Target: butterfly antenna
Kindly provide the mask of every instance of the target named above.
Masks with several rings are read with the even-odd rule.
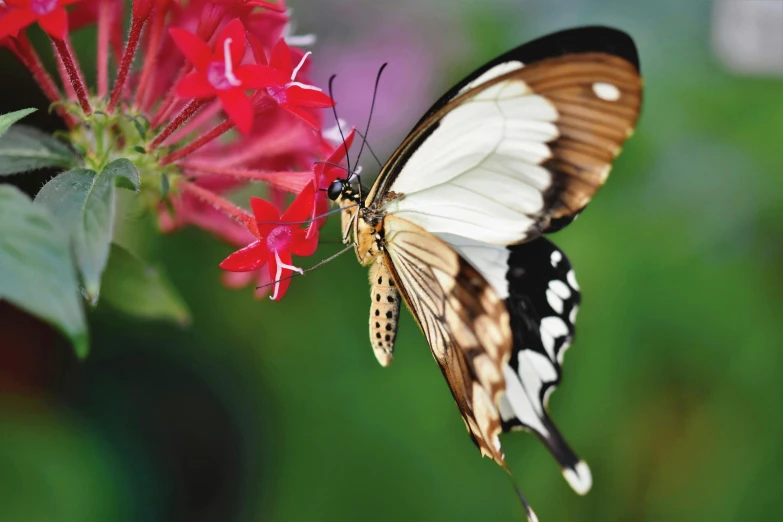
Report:
[[[345,139],[337,112],[336,107],[336,103],[334,103],[333,88],[333,82],[336,77],[336,74],[333,74],[330,78],[328,83],[329,95],[333,102],[332,109],[333,113],[339,133],[341,137],[345,151],[346,156],[345,157],[349,172],[351,171],[350,164],[350,160],[348,154],[348,147]]]
[[[374,152],[367,141],[366,137],[359,132],[357,131],[355,133],[361,137],[364,145],[365,143],[369,151],[380,167],[383,167],[383,163],[380,161],[378,157]]]
[[[320,161],[315,161],[312,163],[317,164],[323,164],[338,168],[345,171],[349,174],[355,173],[359,173],[358,169],[354,171],[351,170],[346,167],[336,163],[327,161],[319,160]]]
[[[300,221],[258,221],[257,224],[264,225],[293,225],[308,224],[333,214],[341,212],[344,210],[360,206],[357,204],[352,204],[339,208],[330,210],[322,214]],[[324,191],[327,189],[318,189]]]
[[[276,280],[263,285],[257,286],[256,289],[259,289],[267,287],[288,279],[308,273],[333,260],[355,247],[355,243],[352,243],[341,250],[335,254],[319,262],[315,265],[309,268],[303,270],[301,274],[296,272],[295,272],[290,275]]]
[[[375,83],[371,105],[365,132],[363,138],[362,144],[361,146],[355,162],[358,165],[364,147],[367,143],[366,137],[368,134],[376,100],[377,93],[381,76],[383,71],[389,63],[387,62],[382,64],[377,73]]]

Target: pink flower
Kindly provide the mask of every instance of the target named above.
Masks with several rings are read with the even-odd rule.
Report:
[[[312,184],[308,184],[305,188],[294,200],[282,216],[274,205],[260,198],[251,198],[251,204],[256,222],[248,228],[259,239],[235,252],[225,259],[220,265],[222,269],[234,272],[246,272],[256,270],[268,264],[270,277],[274,283],[272,300],[279,300],[284,296],[290,283],[290,276],[295,272],[302,274],[303,270],[293,265],[292,255],[309,256],[315,252],[318,238],[317,234],[308,235],[306,230],[301,227],[301,222],[307,219],[313,204],[315,193]]]
[[[315,130],[319,129],[319,123],[306,108],[324,108],[333,106],[334,102],[331,98],[316,87],[297,80],[297,76],[304,66],[310,52],[305,53],[294,68],[291,50],[282,37],[274,47],[268,65],[279,74],[278,82],[273,86],[267,88],[269,95],[278,103],[279,107],[300,118]],[[265,63],[266,59],[264,54],[260,47],[260,43],[251,39],[256,60],[260,63]]]
[[[216,97],[220,100],[222,107],[241,132],[248,133],[252,128],[254,108],[245,90],[257,89],[278,84],[280,76],[265,65],[240,65],[245,53],[245,28],[237,18],[226,25],[217,37],[214,51],[199,37],[183,29],[173,28],[169,31],[176,44],[196,70],[182,78],[176,86],[177,95],[182,98],[208,99]]]
[[[16,36],[18,32],[37,22],[46,33],[53,38],[60,40],[64,39],[68,30],[68,18],[65,6],[80,1],[78,0],[5,0],[5,4],[10,9],[0,17],[0,39],[9,36]]]

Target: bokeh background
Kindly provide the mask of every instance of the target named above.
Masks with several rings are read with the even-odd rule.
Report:
[[[366,119],[375,72],[383,61],[391,62],[382,82],[370,141],[384,158],[434,99],[460,77],[502,51],[543,34],[576,25],[607,24],[627,30],[638,43],[646,88],[642,119],[606,185],[578,222],[552,238],[568,253],[583,289],[575,346],[568,352],[564,382],[550,403],[551,413],[572,445],[591,464],[595,487],[585,498],[572,493],[542,445],[527,433],[504,436],[507,458],[519,484],[543,521],[738,521],[779,519],[783,474],[783,319],[783,0],[451,0],[364,2],[357,0],[291,0],[298,33],[317,33],[315,75],[322,85],[335,72],[340,115],[360,127]],[[150,242],[192,309],[193,324],[188,328],[130,320],[101,305],[91,316],[92,353],[84,363],[75,361],[66,343],[37,321],[1,304],[2,349],[0,364],[0,520],[5,522],[210,521],[521,521],[523,513],[505,474],[474,448],[424,339],[408,314],[403,317],[394,365],[385,370],[376,363],[367,340],[368,293],[365,272],[349,254],[295,282],[283,302],[255,301],[250,290],[228,290],[220,284],[217,265],[231,250],[200,231],[188,230]],[[21,67],[1,54],[0,112],[45,104]],[[320,257],[337,251],[338,227],[334,219],[324,230]],[[94,34],[75,35],[75,44],[83,50],[92,45]],[[56,124],[40,112],[30,122],[49,128]],[[30,349],[12,349],[21,331]],[[365,172],[378,171],[366,155]]]

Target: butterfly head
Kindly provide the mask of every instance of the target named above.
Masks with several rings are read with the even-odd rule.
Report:
[[[355,203],[359,203],[361,198],[361,188],[360,179],[358,173],[352,172],[344,179],[337,179],[330,184],[327,190],[327,195],[332,201],[336,201],[341,198],[345,201],[350,201]]]

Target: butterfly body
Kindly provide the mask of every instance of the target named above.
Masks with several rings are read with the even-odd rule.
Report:
[[[343,207],[343,237],[347,243],[352,233],[358,262],[371,268],[371,299],[370,334],[376,356],[383,366],[390,364],[398,320],[400,296],[416,319],[447,382],[470,435],[481,452],[508,470],[498,435],[520,429],[535,433],[556,459],[567,481],[577,493],[585,494],[593,483],[588,466],[572,451],[548,415],[548,398],[560,381],[563,355],[573,339],[575,318],[581,295],[571,266],[564,253],[541,234],[557,231],[575,220],[607,178],[611,164],[634,127],[641,103],[641,80],[635,46],[626,33],[603,27],[586,27],[551,34],[507,52],[469,75],[437,101],[393,154],[369,191],[358,190],[348,179],[335,181],[328,194]],[[374,320],[388,314],[390,322]],[[536,519],[526,503],[529,519]]]
[[[374,353],[379,363],[384,367],[391,364],[398,325],[401,299],[399,292],[383,257],[377,257],[369,271],[371,308],[369,321],[370,325],[370,338]]]

